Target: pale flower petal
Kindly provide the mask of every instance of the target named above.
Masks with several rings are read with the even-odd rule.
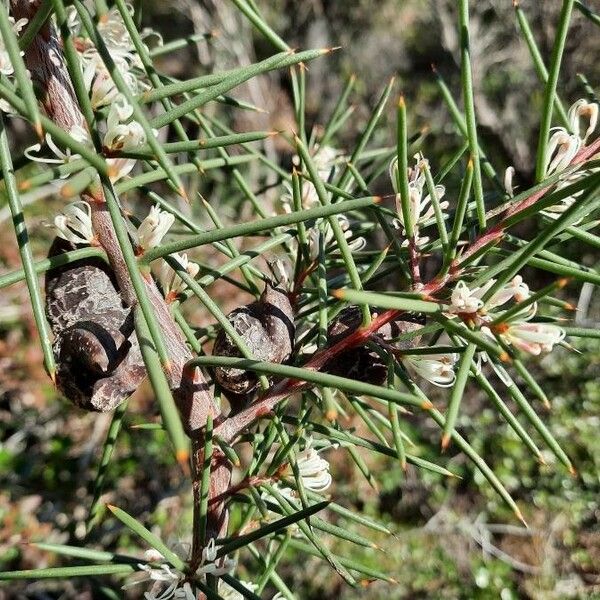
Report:
[[[151,208],[149,213],[139,226],[138,231],[138,241],[140,246],[144,251],[157,246],[173,224],[175,220],[174,215],[166,211],[161,210],[158,204]]]
[[[415,373],[421,377],[440,387],[449,387],[454,383],[455,379],[454,365],[457,361],[457,354],[432,354],[430,355],[405,355],[402,360],[409,371]]]
[[[61,213],[56,216],[54,220],[54,225],[57,230],[57,236],[75,244],[94,244],[96,240],[93,230],[91,220],[91,209],[88,203],[81,201],[77,201],[66,206]]]

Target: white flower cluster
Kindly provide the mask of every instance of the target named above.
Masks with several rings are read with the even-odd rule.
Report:
[[[545,167],[546,175],[558,174],[568,168],[581,148],[585,146],[589,137],[594,131],[597,125],[599,108],[597,103],[588,102],[584,99],[579,99],[569,108],[568,115],[571,133],[561,126],[552,129],[552,134],[549,140]],[[581,192],[563,198],[558,204],[546,208],[542,213],[550,218],[557,218],[575,202]],[[597,172],[599,169],[589,169],[585,171],[579,171],[562,177],[556,187],[557,191],[574,183],[579,179],[592,172]]]
[[[135,159],[113,156],[123,151],[132,151],[144,145],[147,141],[145,132],[140,124],[132,119],[133,108],[118,90],[96,49],[88,38],[78,37],[76,45],[83,67],[83,78],[94,110],[110,105],[103,140],[103,149],[108,156],[109,174],[111,181],[115,182],[129,174],[135,166]],[[129,89],[136,94],[148,87],[144,79],[142,64],[124,23],[117,9],[113,8],[99,20],[98,29],[117,68],[123,77]],[[45,141],[53,156],[49,157],[40,155],[41,145],[36,143],[24,152],[31,160],[52,164],[65,164],[81,157],[77,154],[72,154],[70,150],[59,148],[50,135],[46,134]],[[90,145],[90,135],[82,123],[72,127],[69,132],[73,139],[86,145]],[[68,23],[73,33],[77,36],[81,28],[76,10],[70,6]],[[4,48],[0,45],[0,70],[13,72]],[[23,25],[23,19],[14,25],[16,33]],[[129,11],[133,11],[131,6],[127,5]]]
[[[332,477],[329,471],[330,467],[328,461],[321,457],[318,451],[312,447],[313,441],[309,436],[304,443],[304,449],[296,454],[296,463],[302,484],[305,488],[317,493],[323,492],[329,488],[332,482]],[[296,492],[281,482],[274,485],[284,497],[290,499],[296,499]],[[282,474],[292,476],[292,471],[289,465]],[[264,497],[273,500],[269,494]]]
[[[329,181],[336,172],[339,164],[347,160],[342,152],[330,146],[321,146],[315,143],[310,150],[319,178],[324,181]],[[327,248],[335,243],[335,236],[331,227],[327,221],[321,230],[320,225],[322,221],[318,220],[313,227],[307,231],[308,243],[308,259],[314,265],[318,257],[320,232],[323,231],[323,245]],[[336,215],[351,252],[357,252],[363,249],[367,241],[362,237],[355,237],[349,219],[343,215]],[[313,208],[321,204],[314,184],[309,181],[302,181],[301,209],[305,210]],[[281,197],[282,210],[286,213],[294,212],[293,194],[291,184],[284,183],[285,192]],[[291,281],[293,277],[293,266],[286,263],[285,279]],[[295,156],[293,161],[297,166],[299,163],[299,157]]]
[[[14,69],[4,42],[4,39],[0,35],[0,74],[4,75],[9,78],[14,75]],[[15,34],[18,35],[28,22],[28,20],[24,18],[15,21],[13,17],[9,17],[9,21]],[[11,106],[5,99],[0,99],[0,111],[10,114],[14,111]],[[21,55],[25,54],[21,51]]]
[[[149,600],[195,600],[196,596],[190,583],[185,580],[186,574],[163,562],[164,556],[155,550],[150,550],[145,553],[148,560],[158,564],[139,563],[138,568],[147,576],[124,585],[123,590],[144,583],[153,582],[150,590],[144,593],[144,599]],[[235,567],[235,561],[227,557],[217,558],[217,549],[213,537],[203,550],[200,565],[194,574],[196,578],[204,579],[208,575],[218,576],[230,573]],[[171,549],[184,561],[189,561],[189,545],[178,542]],[[242,582],[251,592],[254,585]],[[237,598],[231,595],[223,597]]]
[[[598,105],[579,98],[570,108],[568,112],[568,119],[572,133],[561,127],[553,128],[548,145],[545,169],[547,175],[561,172],[567,168],[580,150],[586,143],[588,138],[596,127],[598,119]]]
[[[429,238],[419,236],[419,230],[435,215],[431,194],[425,192],[427,186],[424,170],[429,164],[421,152],[414,156],[416,166],[408,168],[409,208],[409,218],[413,228],[417,245],[422,245],[428,242]],[[398,188],[398,160],[396,156],[390,164],[389,173],[393,189],[396,195],[396,210],[398,217],[393,223],[396,228],[401,230],[406,236],[406,226],[402,209],[400,190]],[[435,195],[439,202],[445,194],[445,187],[438,184],[435,188]],[[443,201],[439,203],[441,209],[446,209],[449,205],[448,201]]]
[[[452,315],[459,315],[465,320],[481,328],[482,332],[492,337],[496,334],[506,344],[533,355],[538,355],[544,352],[549,352],[565,338],[565,330],[551,323],[530,322],[537,312],[537,304],[533,303],[507,321],[490,327],[491,322],[495,320],[495,315],[490,312],[512,300],[518,303],[530,298],[529,288],[520,275],[516,276],[484,302],[483,298],[495,283],[496,279],[491,279],[483,286],[471,289],[462,281],[458,281],[451,294],[449,308],[447,312]]]
[[[143,72],[143,66],[120,13],[117,8],[112,8],[99,20],[97,28],[118,70],[132,93],[137,94],[149,87]],[[97,50],[88,38],[79,37],[77,47],[83,66],[83,78],[90,95],[91,102],[94,109],[109,105],[118,97],[119,93],[112,79]],[[76,35],[80,32],[81,26],[76,10],[70,8],[69,17],[69,25],[72,31]],[[153,34],[161,44],[161,37],[153,31],[145,30],[142,34],[143,40]],[[127,3],[127,10],[132,14],[134,9]]]
[[[319,178],[324,181],[329,181],[337,171],[337,166],[347,160],[342,152],[330,146],[322,146],[315,144],[309,150]],[[302,180],[301,208],[305,210],[313,208],[320,204],[319,197],[315,187],[311,181]],[[281,201],[284,212],[289,213],[293,212],[293,194],[292,187],[287,181],[284,185],[286,192],[281,196]],[[297,167],[300,163],[300,157],[294,156],[293,161]]]

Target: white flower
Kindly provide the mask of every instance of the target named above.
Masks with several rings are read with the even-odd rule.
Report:
[[[574,134],[581,139],[581,140],[584,145],[589,136],[594,130],[597,124],[598,118],[598,104],[588,102],[584,99],[579,99],[571,106],[568,112],[568,118]],[[581,135],[581,119],[587,119],[588,125],[584,135]]]
[[[514,166],[510,166],[506,168],[504,176],[504,187],[507,193],[510,197],[514,197],[513,184],[513,179],[515,172]]]
[[[569,133],[565,128],[559,127],[551,129],[553,133],[550,137],[547,150],[545,170],[546,174],[559,173],[569,166],[582,146],[584,146],[588,138],[595,128],[598,120],[598,104],[590,103],[583,99],[579,99],[569,108],[568,115],[569,122],[573,133]],[[587,119],[588,126],[582,136],[582,119]]]
[[[63,150],[56,145],[50,134],[46,133],[45,140],[47,145],[56,158],[51,158],[40,156],[36,154],[41,150],[41,144],[35,144],[27,148],[23,153],[32,161],[50,164],[65,164],[75,160],[81,158],[79,154],[72,154],[70,148]],[[70,136],[75,140],[81,143],[86,143],[90,140],[88,132],[82,125],[74,125],[69,131]]]
[[[202,549],[202,557],[200,566],[196,572],[196,574],[210,574],[216,576],[222,575],[231,572],[235,566],[235,561],[227,557],[220,559],[217,558],[217,551],[214,538],[211,538],[207,545]],[[218,560],[221,564],[216,564]]]
[[[157,246],[173,224],[175,220],[175,216],[166,211],[161,210],[158,204],[151,208],[149,213],[144,219],[138,228],[138,239],[139,245],[144,251]]]
[[[227,584],[223,580],[219,580],[218,587],[218,593],[222,600],[244,600],[244,596],[239,592]],[[258,585],[253,583],[240,580],[239,583],[244,587],[251,592],[255,592],[258,588]]]
[[[351,252],[359,252],[366,246],[366,240],[362,237],[354,237],[350,222],[346,216],[337,214],[335,217],[338,221],[342,230],[345,239]],[[321,230],[317,227],[313,227],[308,232],[308,250],[310,261],[317,261],[319,254],[319,242]],[[326,222],[323,229],[323,242],[324,248],[328,249],[331,245],[336,243],[336,238],[330,224]]]
[[[76,201],[66,206],[61,213],[56,216],[54,220],[54,225],[57,230],[57,236],[75,244],[96,244],[96,238],[93,231],[91,220],[91,209],[88,203],[81,201]]]
[[[448,312],[452,314],[465,314],[475,313],[484,306],[481,298],[494,282],[494,279],[487,282],[484,286],[475,288],[471,290],[464,281],[460,280],[456,284],[451,294],[450,305]]]
[[[152,588],[143,595],[146,600],[196,600],[196,596],[190,584],[186,582],[180,585],[187,575],[165,563],[156,565],[139,563],[138,568],[147,574],[147,577],[125,584],[122,589],[132,587],[150,581],[154,582]],[[200,565],[194,575],[204,577],[208,574],[219,576],[231,572],[235,566],[235,561],[227,557],[217,558],[217,549],[213,537],[203,549]],[[188,544],[177,542],[170,548],[184,561],[189,560],[189,549]],[[153,549],[146,552],[146,559],[157,562],[164,560],[164,556],[159,552]],[[247,589],[251,589],[252,584],[248,584]]]
[[[316,143],[309,151],[311,155],[319,178],[324,181],[329,181],[335,173],[337,166],[340,162],[344,162],[346,158],[342,152],[330,146],[320,146]],[[302,209],[309,209],[319,205],[320,201],[314,184],[310,181],[302,180],[302,189],[301,205]],[[289,213],[293,212],[293,195],[292,186],[286,182],[284,184],[285,193],[281,196],[281,201],[284,212]],[[294,156],[293,161],[295,165],[299,166],[300,160],[299,156]]]
[[[107,119],[107,130],[103,139],[103,146],[106,153],[133,150],[146,143],[146,135],[141,125],[136,120],[125,123],[133,113],[133,109],[122,94],[118,94],[112,104]],[[110,179],[114,182],[129,174],[135,165],[136,159],[119,157],[107,159],[109,169]]]
[[[549,139],[546,157],[546,166],[545,171],[547,175],[560,172],[567,168],[575,157],[581,147],[582,141],[577,135],[568,133],[564,128],[552,128],[553,133]]]
[[[495,283],[497,279],[490,279],[482,286],[470,289],[464,281],[458,281],[451,294],[450,302],[450,306],[447,312],[451,314],[472,314],[477,312],[484,308],[487,310],[498,307],[513,299],[518,302],[520,302],[528,298],[530,294],[528,285],[523,280],[521,276],[517,275],[508,283],[490,297],[485,303],[482,299],[488,291]]]
[[[4,43],[4,39],[0,36],[0,73],[4,75],[9,76],[14,73],[14,69]],[[15,22],[14,18],[9,16],[9,21],[15,34],[17,36],[29,20],[24,17]],[[24,55],[23,50],[19,54]]]
[[[158,279],[163,291],[164,297],[170,300],[175,298],[184,291],[187,285],[176,272],[170,266],[166,261],[163,261],[160,268]],[[175,254],[169,255],[176,259],[179,264],[191,277],[195,278],[201,267],[196,263],[188,261],[187,254]]]
[[[117,57],[121,57],[129,61],[132,65],[140,67],[143,66],[138,56],[128,31],[120,13],[117,8],[113,8],[100,18],[97,28],[113,58]],[[130,14],[133,15],[134,9],[129,3],[125,5]]]
[[[74,36],[78,35],[81,29],[81,24],[77,10],[74,6],[67,6],[67,25],[69,29]]]
[[[426,187],[426,178],[423,169],[428,165],[428,161],[420,153],[415,155],[416,166],[408,168],[409,206],[409,218],[418,239],[418,229],[433,217],[435,213],[430,194],[423,195]],[[398,218],[394,220],[394,226],[406,233],[406,229],[398,185],[398,161],[397,157],[390,162],[389,173],[393,188],[396,194],[396,210]],[[435,191],[437,199],[441,200],[445,194],[445,187],[437,184]],[[440,203],[440,209],[446,209],[449,205],[446,200]]]
[[[525,283],[520,275],[517,275],[509,282],[499,290],[493,294],[491,298],[485,303],[485,308],[489,309],[498,307],[513,299],[517,302],[521,302],[529,298],[530,294],[529,286]],[[484,290],[484,294],[496,281],[496,279],[491,279],[487,284],[478,290]]]
[[[181,583],[186,575],[165,563],[156,566],[148,564],[139,563],[137,566],[142,571],[146,573],[146,577],[123,585],[121,589],[127,589],[137,585],[149,582],[153,582],[151,589],[144,593],[144,599],[149,600],[195,600],[195,595],[190,584],[186,582],[181,587]]]
[[[457,354],[432,354],[430,355],[405,355],[402,359],[408,370],[414,373],[440,387],[451,387],[455,379],[454,365],[457,360]]]
[[[316,450],[310,446],[310,440],[305,449],[296,455],[296,461],[299,473],[305,487],[315,492],[323,492],[332,484],[332,477],[329,471],[329,464],[326,460],[319,456]]]
[[[92,107],[95,109],[111,104],[119,94],[118,90],[109,72],[106,68],[100,56],[94,48],[85,51],[82,57],[84,64],[83,80],[90,97]],[[130,71],[130,66],[125,58],[115,55],[113,59],[116,67],[122,76],[132,93],[137,94],[140,90],[139,80],[134,73]]]
[[[538,355],[544,352],[550,352],[554,345],[558,344],[565,338],[565,331],[561,328],[555,325],[546,323],[533,323],[525,321],[503,324],[494,330],[504,342],[532,355]]]

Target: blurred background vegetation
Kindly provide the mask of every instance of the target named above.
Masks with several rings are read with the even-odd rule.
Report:
[[[600,598],[600,346],[597,340],[578,339],[578,353],[560,348],[537,364],[535,370],[553,405],[544,418],[576,465],[578,477],[569,477],[548,455],[548,466],[539,465],[481,395],[473,392],[463,400],[459,425],[517,500],[531,528],[525,530],[460,454],[439,457],[439,430],[422,417],[412,416],[406,420],[424,458],[442,463],[462,477],[452,480],[412,469],[403,477],[394,462],[363,455],[373,476],[371,485],[343,454],[330,453],[336,501],[381,520],[397,535],[373,539],[382,550],[362,549],[347,544],[334,550],[389,573],[397,584],[374,583],[356,591],[344,586],[328,565],[316,559],[299,564],[291,554],[285,562],[284,579],[306,599],[397,598]],[[57,565],[56,559],[25,542],[81,543],[98,456],[111,416],[78,412],[56,394],[44,373],[25,284],[3,289],[0,304],[0,570]],[[431,70],[433,64],[458,99],[460,94],[455,4],[452,0],[348,0],[341,2],[322,0],[258,1],[272,27],[294,48],[341,46],[339,51],[310,65],[307,80],[307,126],[318,127],[330,114],[347,77],[355,76],[354,115],[337,135],[335,145],[342,150],[354,140],[376,96],[393,75],[406,98],[414,132],[428,128],[421,148],[436,168],[461,145]],[[542,90],[525,43],[519,35],[511,0],[483,0],[471,3],[472,45],[476,105],[482,144],[498,171],[513,164],[518,184],[531,184]],[[162,531],[163,538],[184,536],[191,518],[189,485],[165,447],[165,433],[131,428],[157,414],[148,385],[136,392],[108,474],[106,499]],[[144,1],[145,23],[163,34],[165,41],[184,34],[212,33],[209,37],[158,61],[160,70],[182,78],[253,62],[274,52],[227,1],[217,0]],[[288,74],[278,72],[252,81],[235,94],[264,109],[265,113],[228,109],[232,129],[295,129]],[[577,74],[583,72],[594,87],[600,74],[598,26],[575,11],[558,89],[566,105],[586,94]],[[0,586],[0,598],[119,598],[121,583],[90,580]],[[198,175],[192,183],[218,208],[224,222],[241,219],[240,196],[224,170]],[[544,59],[548,59],[561,2],[521,1]],[[52,234],[46,227],[61,201],[51,197],[30,201],[27,214],[39,257],[45,256]],[[600,302],[586,289],[573,285],[564,289],[564,299],[578,307],[573,319],[590,327],[600,322]],[[2,273],[19,267],[19,256],[4,204],[0,204],[0,268]],[[94,532],[91,542],[126,551],[134,542],[109,519]],[[292,151],[281,136],[268,141],[265,149],[276,162],[289,167]],[[248,300],[216,285],[211,292],[226,311]],[[373,144],[394,145],[394,117],[391,111]],[[186,313],[196,327],[208,326],[207,316],[192,303]],[[249,166],[256,189],[269,188],[259,164]],[[549,283],[532,270],[526,278],[533,290]],[[29,145],[16,123],[12,138],[16,148]],[[389,181],[383,176],[373,191],[389,194]],[[592,268],[600,262],[591,251],[581,262]],[[125,203],[134,210],[144,201],[132,196]],[[251,561],[239,573],[252,580]],[[275,190],[263,197],[276,202]],[[199,221],[208,222],[197,207]]]

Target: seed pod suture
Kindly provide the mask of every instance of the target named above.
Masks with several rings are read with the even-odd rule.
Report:
[[[386,363],[378,353],[366,345],[361,345],[342,352],[324,365],[323,371],[336,375],[377,385],[381,385],[386,381],[388,368]],[[351,306],[342,310],[329,326],[328,331],[328,346],[334,345],[358,329],[362,321],[362,313],[359,307]],[[382,326],[374,335],[374,342],[378,338],[387,343],[402,334],[416,331],[424,326],[425,322],[424,315],[408,313]],[[416,336],[409,340],[394,342],[394,348],[404,350],[418,345],[421,336]]]
[[[76,406],[88,410],[106,412],[115,408],[136,390],[146,373],[134,328],[131,308],[124,308],[112,270],[102,259],[91,257],[48,271],[45,280],[46,302],[46,314],[54,336],[53,348],[57,365],[56,379],[59,390]],[[76,248],[72,243],[57,237],[50,248],[49,256],[55,256]]]
[[[263,293],[257,301],[233,310],[227,317],[229,322],[244,342],[254,358],[258,360],[279,363],[285,363],[291,357],[295,334],[293,311],[287,292],[267,280]],[[255,373],[241,369],[217,367],[214,371],[214,379],[222,388],[230,403],[232,412],[236,412],[248,404],[258,384],[258,378]],[[214,343],[213,354],[217,356],[242,357],[241,351],[225,332],[221,329]]]

